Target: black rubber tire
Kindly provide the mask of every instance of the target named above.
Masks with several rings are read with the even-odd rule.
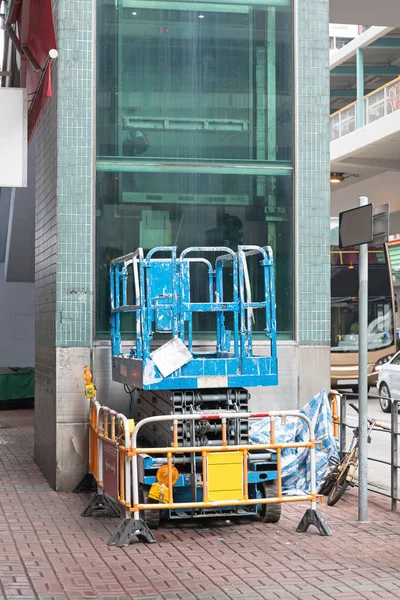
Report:
[[[335,482],[329,494],[327,502],[328,506],[334,506],[343,495],[349,485],[349,481],[346,479],[349,467],[347,467],[341,480]]]
[[[157,529],[160,523],[160,510],[144,510],[140,512],[140,516],[146,524],[150,529]],[[149,492],[149,487],[141,484],[139,487],[139,502],[145,504],[155,503],[155,501],[148,496]]]
[[[323,494],[321,495],[327,496],[329,495],[333,487],[335,482],[334,478],[329,475],[326,479],[322,484],[318,493],[319,494]]]
[[[278,523],[281,517],[281,503],[274,503],[272,504],[262,504],[258,514],[259,514],[260,520],[265,523]],[[263,482],[259,484],[258,483],[261,494],[265,498],[273,498],[277,497],[278,493],[278,484],[277,480],[274,480],[270,482]]]
[[[391,411],[390,391],[388,387],[385,383],[382,383],[379,390],[379,395],[382,396],[387,396],[388,400],[386,401],[380,397],[379,400],[380,407],[383,413],[390,413]]]

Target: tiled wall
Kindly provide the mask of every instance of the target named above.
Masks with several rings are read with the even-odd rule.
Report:
[[[62,77],[62,84],[58,91],[58,119],[57,126],[58,148],[58,179],[57,198],[58,232],[57,314],[56,345],[63,347],[86,347],[90,345],[91,335],[91,266],[92,172],[92,103],[93,71],[92,61],[93,49],[93,22],[94,0],[59,0],[57,43],[59,50],[58,67],[59,73]]]
[[[35,267],[36,289],[36,390],[35,459],[55,489],[70,489],[87,468],[86,449],[86,406],[82,398],[83,380],[83,367],[90,359],[92,294],[91,289],[92,147],[92,105],[93,69],[92,65],[93,39],[92,25],[95,0],[53,0],[54,18],[59,56],[53,67],[52,80],[53,96],[48,102],[35,135],[37,141],[36,210],[36,252]],[[60,347],[67,350],[60,356]]]
[[[302,345],[330,346],[330,285],[329,236],[330,198],[329,171],[330,167],[329,150],[329,52],[328,48],[329,0],[298,0],[298,47],[299,57],[298,90],[299,95],[298,102],[298,203],[297,207],[298,239],[298,341]]]
[[[56,282],[57,260],[57,96],[57,68],[55,67],[52,74],[53,98],[48,102],[35,136],[37,147],[36,159],[35,220],[35,278],[36,300],[35,335],[35,459],[47,478],[51,485],[55,486],[55,471],[56,457],[54,451],[56,440],[56,357],[55,350],[56,328]]]

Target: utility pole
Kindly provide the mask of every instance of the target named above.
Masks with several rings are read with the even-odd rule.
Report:
[[[359,495],[358,518],[359,522],[366,522],[368,510],[368,444],[367,440],[368,398],[368,243],[362,243],[359,247],[359,367],[358,380],[359,402],[359,463],[358,467],[359,479]],[[368,197],[359,197],[359,207],[368,205]]]

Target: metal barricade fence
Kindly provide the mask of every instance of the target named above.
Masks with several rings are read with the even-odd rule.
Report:
[[[316,491],[315,450],[316,443],[314,439],[312,422],[305,415],[292,411],[279,411],[267,413],[230,413],[224,412],[218,413],[156,416],[143,419],[136,425],[133,433],[131,446],[132,460],[133,505],[131,509],[137,519],[139,518],[139,511],[146,509],[197,508],[212,508],[218,506],[235,506],[255,504],[263,504],[279,502],[311,501],[312,509],[316,510],[317,495]],[[242,498],[237,500],[209,501],[208,492],[207,458],[215,452],[240,452],[243,456],[243,478],[244,488]],[[151,505],[139,503],[138,482],[138,468],[137,459],[139,454],[166,454],[168,469],[168,503]],[[203,502],[179,503],[173,503],[172,468],[172,458],[174,454],[198,453],[202,456]],[[247,491],[247,452],[254,450],[275,450],[277,454],[278,488],[278,496],[274,498],[249,499]],[[301,448],[303,447],[310,448],[310,462],[311,494],[299,496],[282,496],[281,453],[283,448]],[[177,443],[177,432],[178,422],[188,420],[208,421],[217,419],[222,421],[222,445],[211,447],[179,447]],[[226,420],[240,419],[269,418],[270,418],[270,444],[227,445],[226,437]],[[157,421],[173,421],[173,443],[172,447],[159,448],[137,447],[137,436],[141,427]],[[310,442],[303,442],[275,443],[274,432],[274,417],[287,417],[293,416],[303,419],[309,428],[310,436]]]
[[[90,407],[89,469],[97,484],[97,491],[81,514],[89,516],[99,509],[105,509],[112,516],[119,516],[123,508],[125,517],[110,540],[109,545],[125,546],[129,544],[134,536],[147,543],[156,541],[150,530],[141,518],[141,511],[158,510],[178,510],[183,508],[204,509],[219,507],[235,507],[266,504],[310,501],[311,507],[305,513],[297,529],[300,533],[306,531],[310,525],[315,525],[322,535],[332,535],[321,514],[316,509],[317,500],[323,500],[316,492],[316,467],[314,430],[310,419],[297,411],[276,411],[265,413],[222,412],[209,414],[197,413],[156,416],[142,419],[131,432],[128,419],[124,415],[101,405],[92,397]],[[243,487],[237,499],[210,499],[208,459],[216,453],[240,453]],[[276,452],[277,460],[278,491],[276,497],[248,498],[247,462],[248,454],[260,450],[272,450]],[[200,455],[201,459],[201,470],[203,497],[202,501],[188,502],[175,502],[173,490],[173,459],[178,454]],[[167,479],[166,489],[168,502],[144,503],[139,501],[139,478],[138,455],[166,455]],[[286,448],[308,448],[310,464],[310,493],[294,496],[283,496],[282,488],[281,452]],[[227,441],[227,420],[270,418],[270,444],[243,444],[229,445]],[[211,421],[221,421],[222,441],[219,446],[178,446],[178,423],[185,421]],[[138,433],[142,427],[159,421],[172,422],[172,446],[163,448],[138,446]],[[309,440],[305,442],[276,443],[275,438],[275,419],[285,419],[290,416],[304,420],[309,430]]]
[[[130,443],[130,429],[127,417],[107,407],[102,406],[99,411],[98,434],[98,459],[99,463],[98,476],[98,483],[106,493],[114,491],[114,494],[109,493],[113,499],[118,501],[124,506],[130,506],[131,502],[131,473],[129,455],[128,451]]]
[[[377,427],[373,430],[377,430],[390,436],[390,461],[368,456],[368,461],[379,463],[390,467],[390,494],[381,489],[376,489],[370,485],[368,489],[380,495],[391,498],[391,510],[397,510],[397,503],[400,499],[398,496],[398,471],[400,467],[398,453],[398,444],[399,432],[398,423],[400,400],[391,399],[391,424],[390,429],[386,430]],[[336,391],[335,393],[340,399],[340,423],[339,427],[340,455],[343,456],[347,448],[347,429],[354,429],[357,425],[355,427],[346,422],[347,410],[346,402],[354,400],[358,400],[358,395],[353,393],[340,394]],[[372,394],[368,394],[368,400],[378,399],[382,396]],[[389,400],[385,396],[384,400]]]
[[[120,507],[131,507],[131,470],[130,459],[128,451],[130,446],[130,431],[129,420],[122,414],[99,404],[94,397],[90,397],[90,404],[88,474],[94,478],[97,490],[90,502],[83,511],[83,516],[91,516],[96,510],[103,509],[113,516],[120,516]],[[78,485],[75,491],[80,491]]]
[[[98,431],[99,413],[101,406],[93,397],[90,401],[90,408],[89,431],[89,467],[88,469],[90,475],[91,473],[97,482],[98,480]]]

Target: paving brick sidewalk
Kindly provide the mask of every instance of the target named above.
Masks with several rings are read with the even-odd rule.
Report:
[[[81,518],[80,513],[88,496],[53,492],[33,461],[33,411],[27,410],[0,411],[0,599],[101,598],[107,600],[125,598],[155,600],[264,600],[288,599],[316,600],[332,598],[349,599],[378,599],[400,598],[400,515],[390,512],[388,499],[371,494],[369,506],[370,523],[362,526],[357,523],[356,491],[346,492],[345,498],[335,508],[321,507],[333,533],[333,537],[322,537],[312,528],[305,534],[296,534],[295,529],[307,505],[285,505],[280,523],[266,525],[253,521],[205,526],[198,523],[185,527],[162,528],[155,532],[160,543],[149,546],[137,543],[122,549],[107,546],[107,541],[117,521],[109,519]]]

